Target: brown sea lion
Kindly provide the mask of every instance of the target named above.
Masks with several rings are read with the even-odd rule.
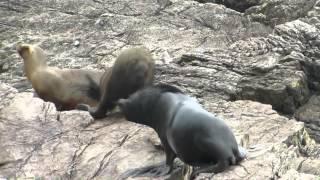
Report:
[[[109,71],[105,72],[100,82],[101,98],[98,106],[93,108],[88,106],[89,105],[82,104],[77,107],[77,109],[89,111],[92,117],[96,119],[106,117],[106,113],[114,108],[116,105],[115,103],[121,98],[126,98],[133,93],[145,86],[151,85],[153,83],[154,75],[154,60],[151,54],[147,49],[143,48],[136,47],[123,50],[117,58],[113,66]]]
[[[18,44],[17,47],[17,51],[24,61],[24,69],[26,76],[31,83],[35,91],[39,97],[45,101],[53,102],[56,106],[57,110],[70,110],[75,108],[77,104],[82,103],[91,104],[89,105],[96,106],[100,98],[99,81],[103,73],[103,72],[80,69],[62,69],[55,67],[51,67],[47,65],[47,57],[44,51],[40,47],[36,45],[26,44]]]

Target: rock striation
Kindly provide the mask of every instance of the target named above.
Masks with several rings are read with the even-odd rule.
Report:
[[[93,123],[88,113],[77,111],[58,112],[52,103],[45,102],[34,96],[32,87],[24,76],[23,63],[16,52],[15,47],[18,42],[37,43],[48,52],[49,65],[65,68],[83,68],[100,70],[111,65],[121,50],[125,48],[144,45],[151,50],[156,62],[156,81],[175,84],[192,96],[196,97],[204,107],[218,116],[224,118],[235,132],[238,142],[249,150],[248,158],[239,166],[235,166],[220,174],[202,174],[197,178],[232,179],[319,179],[320,147],[315,141],[320,142],[319,96],[320,90],[320,0],[314,0],[204,1],[186,0],[110,0],[106,1],[66,0],[62,1],[44,0],[0,1],[0,161],[0,178],[9,177],[60,177],[64,179],[116,179],[126,170],[159,162],[164,159],[164,153],[153,145],[160,143],[152,129],[126,121],[118,117],[111,117]],[[165,178],[183,178],[178,165],[175,176]]]

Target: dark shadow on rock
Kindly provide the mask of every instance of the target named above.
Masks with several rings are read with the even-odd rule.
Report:
[[[244,11],[251,7],[259,4],[261,0],[253,0],[255,1],[249,0],[194,0],[202,3],[213,3],[225,5],[228,8],[241,12],[246,12]]]

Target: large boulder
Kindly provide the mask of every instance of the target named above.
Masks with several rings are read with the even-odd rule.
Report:
[[[296,119],[305,123],[305,125],[308,129],[309,134],[317,141],[320,142],[320,113],[319,109],[320,105],[320,96],[312,96],[306,104],[299,108],[297,112],[295,114]]]
[[[285,179],[296,178],[305,179],[318,177],[320,153],[318,144],[314,144],[312,139],[319,141],[319,123],[318,118],[320,82],[319,48],[320,36],[319,0],[277,0],[209,1],[202,3],[192,0],[128,0],[88,1],[84,0],[44,1],[29,0],[27,1],[0,1],[0,177],[28,177],[32,176],[59,177],[74,179],[85,178],[116,178],[123,172],[130,169],[156,163],[164,159],[164,152],[154,147],[160,141],[152,129],[114,117],[92,123],[91,117],[85,112],[75,111],[57,112],[53,105],[34,96],[34,92],[23,71],[23,62],[17,53],[15,47],[18,42],[37,43],[48,53],[48,65],[64,68],[102,69],[111,66],[119,52],[125,48],[143,45],[150,49],[156,61],[156,82],[165,82],[179,86],[188,94],[197,98],[204,107],[224,119],[231,126],[239,142],[249,150],[248,158],[239,166],[235,166],[220,174],[214,175],[215,179]],[[201,177],[209,177],[213,174],[202,174]]]
[[[0,112],[0,142],[1,146],[0,177],[56,177],[76,179],[83,178],[87,179],[96,178],[105,178],[115,179],[125,171],[135,168],[153,164],[164,160],[164,152],[155,147],[159,140],[155,132],[148,127],[132,123],[118,117],[112,117],[99,121],[93,121],[87,112],[74,111],[64,112],[58,112],[52,103],[45,102],[30,93],[18,93],[8,86],[1,84],[2,90],[6,94],[15,94],[9,96],[10,101],[1,102],[2,108]],[[204,105],[209,110],[225,120],[228,125],[232,128],[240,144],[248,149],[247,159],[242,162],[240,166],[235,166],[224,172],[215,176],[220,179],[247,178],[265,178],[281,176],[289,170],[297,171],[303,169],[304,162],[309,159],[301,156],[298,149],[311,148],[315,145],[308,137],[301,137],[304,131],[303,123],[278,115],[270,106],[251,101],[241,101],[229,102],[225,101],[215,102],[206,101]],[[307,168],[309,176],[315,173],[319,173],[315,166],[313,171]],[[203,174],[200,176],[213,176]]]

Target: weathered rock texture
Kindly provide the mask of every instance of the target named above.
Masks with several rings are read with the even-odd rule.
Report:
[[[67,112],[57,112],[51,103],[46,103],[32,95],[33,90],[23,74],[23,63],[16,52],[15,46],[18,42],[37,43],[48,52],[50,65],[71,68],[88,68],[101,69],[111,65],[115,58],[123,48],[143,45],[152,50],[153,55],[157,61],[156,80],[175,84],[194,96],[210,111],[225,119],[234,131],[239,141],[247,147],[249,152],[247,160],[225,172],[217,175],[203,174],[199,177],[213,177],[217,179],[317,179],[319,175],[319,145],[313,143],[309,136],[320,141],[319,97],[320,87],[320,31],[320,0],[302,0],[218,1],[203,3],[191,0],[110,0],[106,1],[66,0],[9,0],[0,2],[0,150],[0,177],[28,177],[32,176],[59,177],[72,179],[89,178],[114,179],[126,170],[155,163],[164,160],[164,153],[153,146],[159,140],[150,128],[128,122],[120,118],[107,118],[89,125],[92,120],[86,112],[73,111]],[[239,10],[233,2],[250,3]]]
[[[319,110],[320,104],[320,96],[313,96],[310,100],[297,111],[295,115],[296,119],[297,119],[304,122],[306,127],[310,129],[310,135],[311,135],[316,138],[314,139],[319,142],[320,142],[320,136],[318,136],[318,134],[320,131],[319,123],[320,117],[320,108]]]
[[[1,111],[0,136],[1,149],[0,174],[5,177],[11,177],[15,176],[22,177],[29,176],[58,177],[75,179],[84,178],[100,178],[115,179],[126,170],[155,163],[164,160],[164,153],[156,149],[153,144],[158,141],[156,135],[151,129],[116,118],[110,118],[104,121],[98,121],[88,126],[92,120],[88,113],[79,111],[57,112],[52,103],[45,103],[41,99],[34,97],[32,93],[18,93],[7,85],[1,85],[2,92],[6,92],[8,96]],[[270,106],[250,101],[241,101],[231,102],[221,101],[217,103],[205,103],[209,110],[226,119],[227,123],[234,129],[239,142],[243,143],[249,150],[248,158],[240,166],[236,166],[221,174],[215,176],[220,179],[245,178],[269,178],[287,173],[287,169],[303,169],[305,158],[299,158],[299,146],[299,142],[306,141],[307,147],[312,147],[312,141],[306,137],[300,138],[304,131],[303,124],[278,115]],[[308,172],[309,176],[319,171],[314,166],[315,172]],[[309,171],[310,167],[305,169]],[[9,105],[6,103],[10,100]]]

